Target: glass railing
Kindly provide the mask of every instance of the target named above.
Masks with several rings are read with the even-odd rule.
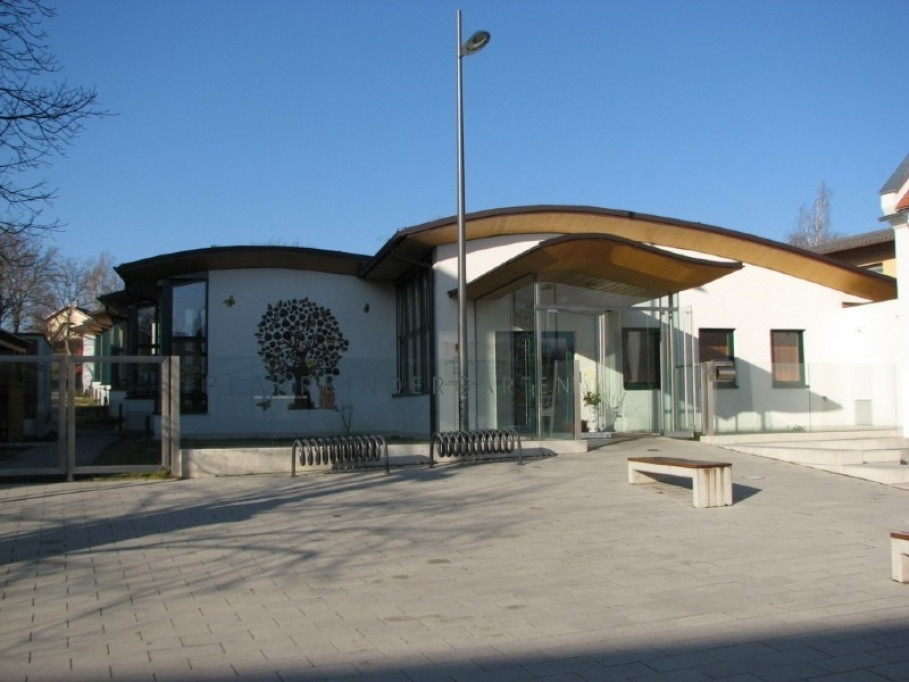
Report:
[[[696,421],[704,425],[704,431],[718,434],[808,432],[848,430],[872,430],[892,428],[898,424],[896,367],[884,364],[811,364],[806,366],[804,385],[776,386],[768,372],[737,361],[735,381],[705,386],[715,397],[707,400],[715,406],[704,416],[704,386],[699,386],[698,417]]]
[[[572,439],[590,431],[659,432],[672,414],[676,424],[697,433],[723,434],[893,428],[898,422],[896,372],[892,365],[815,364],[805,367],[805,386],[777,387],[768,372],[737,363],[734,382],[702,385],[698,368],[691,386],[673,396],[670,392],[623,392],[619,410],[603,403],[595,407],[583,403],[584,387],[571,367],[554,367],[548,376],[520,372],[499,362],[472,362],[469,368],[468,429],[516,430],[525,439]],[[318,373],[311,368],[288,368],[280,381],[268,380],[259,357],[210,357],[204,379],[206,411],[179,414],[179,447],[228,446],[232,444],[291,444],[296,438],[335,435],[381,435],[390,442],[428,442],[434,432],[461,430],[457,360],[444,361],[438,375],[400,382],[394,358],[343,359],[335,372]],[[187,382],[181,376],[165,386],[162,358],[113,358],[109,360],[64,359],[59,356],[26,358],[3,357],[0,366],[5,412],[0,420],[0,471],[60,473],[71,456],[76,473],[105,467],[136,468],[168,467],[175,439],[160,436],[168,423],[161,406],[185,404],[184,391],[198,391],[197,375]],[[61,376],[65,362],[73,362],[71,381]],[[102,371],[105,363],[121,363],[118,372]],[[101,377],[130,379],[116,384],[103,384]]]

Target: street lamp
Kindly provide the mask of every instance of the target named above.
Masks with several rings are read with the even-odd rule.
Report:
[[[457,13],[457,166],[458,222],[457,227],[458,249],[458,359],[459,429],[463,431],[469,429],[468,400],[466,273],[465,185],[464,134],[463,111],[463,91],[462,58],[479,51],[488,44],[491,37],[489,32],[477,31],[466,42],[462,42],[461,31],[461,9]]]

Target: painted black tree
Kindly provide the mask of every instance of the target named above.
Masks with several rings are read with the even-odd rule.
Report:
[[[284,394],[283,385],[292,381],[294,400],[289,409],[335,408],[333,392],[333,378],[339,374],[338,365],[342,355],[349,347],[349,342],[342,334],[336,318],[329,309],[304,298],[287,300],[269,304],[258,325],[256,335],[259,346],[259,354],[265,366],[267,379],[273,383],[275,396]]]

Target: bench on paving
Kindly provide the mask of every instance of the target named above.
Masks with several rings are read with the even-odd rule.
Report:
[[[650,483],[654,482],[652,475],[668,475],[688,478],[692,479],[693,499],[693,507],[702,508],[733,505],[732,494],[731,463],[706,461],[672,457],[656,456],[628,457],[628,479],[630,484]]]
[[[909,583],[909,531],[891,532],[892,580],[902,583]]]

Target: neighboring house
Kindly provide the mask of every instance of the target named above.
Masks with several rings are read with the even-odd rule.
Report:
[[[91,314],[85,309],[75,306],[64,306],[44,318],[45,335],[51,343],[56,353],[64,354],[77,355],[81,354],[82,341],[79,331],[80,326],[91,319]]]
[[[72,326],[71,332],[76,338],[80,339],[79,350],[76,354],[80,356],[97,356],[110,355],[110,349],[104,346],[105,340],[109,341],[110,335],[109,331],[113,323],[106,309],[101,308],[96,310],[86,311],[88,316],[80,322]],[[109,363],[84,362],[77,366],[77,371],[80,375],[80,382],[79,387],[83,392],[91,394],[96,403],[107,405],[111,371]]]
[[[45,335],[51,346],[54,353],[72,356],[82,356],[84,351],[83,326],[92,319],[91,314],[86,310],[76,306],[71,305],[60,308],[43,319]],[[83,377],[84,367],[80,362],[76,367],[76,387],[81,393],[88,385]]]
[[[905,219],[909,211],[909,153],[892,174],[880,191],[881,203],[883,215],[882,220],[887,220],[893,227],[897,224],[905,224]]]
[[[891,276],[896,276],[895,238],[893,228],[887,228],[835,239],[813,248],[818,253],[823,254],[856,266]]]
[[[576,438],[584,421],[634,432],[766,431],[893,426],[897,421],[895,368],[901,354],[897,340],[882,332],[896,324],[896,281],[891,277],[798,248],[730,230],[661,217],[591,207],[539,206],[482,211],[466,216],[470,428],[509,428],[535,438]],[[101,298],[111,318],[107,353],[135,355],[178,355],[181,359],[181,432],[187,436],[246,436],[376,432],[391,436],[427,438],[434,431],[458,429],[457,222],[451,217],[398,231],[374,256],[292,247],[220,247],[162,255],[117,266],[125,290]],[[736,375],[717,384],[716,408],[704,414],[701,363],[709,359],[734,364]],[[155,377],[138,373],[113,381],[111,401],[148,401]],[[593,413],[581,403],[586,392],[603,398]]]
[[[897,265],[896,279],[904,283],[909,282],[909,155],[907,155],[890,177],[880,191],[880,198],[883,215],[882,220],[890,225],[894,234]],[[900,386],[905,387],[900,402],[900,422],[905,436],[909,438],[909,359],[905,359],[905,352],[903,352],[904,361],[900,364]],[[902,349],[909,347],[909,296],[904,289],[900,292],[899,303],[899,324],[895,327]]]

